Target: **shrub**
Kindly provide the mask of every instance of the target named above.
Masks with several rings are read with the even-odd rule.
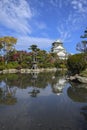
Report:
[[[67,61],[67,66],[69,71],[73,74],[78,74],[82,71],[86,69],[87,65],[87,63],[85,59],[85,58],[87,55],[83,54],[85,53],[79,53],[81,54],[76,54],[69,57]]]
[[[16,69],[18,67],[18,63],[16,62],[10,62],[6,64],[5,67],[7,69]]]
[[[21,65],[22,68],[28,68],[28,64],[24,62],[22,62]]]
[[[66,68],[66,61],[64,60],[59,60],[55,61],[55,62],[54,64],[56,68]]]
[[[5,68],[5,64],[6,63],[2,62],[0,64],[0,70],[6,69]]]

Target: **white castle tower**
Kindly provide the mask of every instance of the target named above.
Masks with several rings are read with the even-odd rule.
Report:
[[[68,55],[68,54],[63,46],[63,44],[60,40],[56,40],[53,44],[52,42],[52,49],[50,50],[54,53],[58,53],[57,54],[59,57],[59,59],[67,59]]]

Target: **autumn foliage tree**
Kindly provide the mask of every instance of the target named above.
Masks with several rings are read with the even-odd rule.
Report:
[[[4,36],[6,37],[0,37],[0,51],[3,51],[4,52],[6,63],[7,61],[8,56],[7,58],[8,54],[9,56],[9,52],[14,50],[14,45],[16,44],[17,40],[16,38],[8,36]]]

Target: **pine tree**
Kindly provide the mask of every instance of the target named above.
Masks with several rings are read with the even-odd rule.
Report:
[[[84,35],[81,36],[81,37],[83,40],[79,43],[76,45],[76,49],[81,52],[85,52],[84,53],[86,52],[87,54],[87,27],[85,31],[84,30]]]

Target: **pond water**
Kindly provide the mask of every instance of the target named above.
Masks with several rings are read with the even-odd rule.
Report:
[[[59,72],[48,72],[50,73],[46,73],[18,74],[10,74],[0,75],[0,130],[87,130],[87,88],[86,84],[71,84],[65,80],[65,76]]]

